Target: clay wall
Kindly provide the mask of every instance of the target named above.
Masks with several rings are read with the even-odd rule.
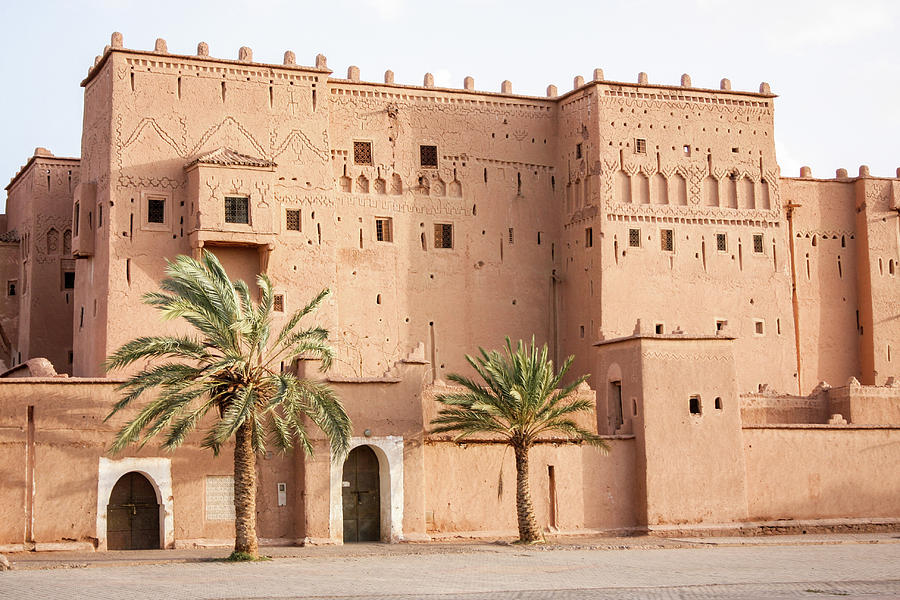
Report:
[[[247,254],[268,247],[267,269],[291,311],[326,285],[338,292],[320,314],[340,351],[339,374],[376,377],[421,341],[435,364],[434,375],[466,368],[462,356],[481,345],[497,346],[505,336],[546,339],[549,333],[550,253],[553,231],[545,213],[553,167],[542,157],[553,143],[555,107],[552,102],[487,94],[327,79],[328,70],[229,63],[191,57],[172,57],[164,61],[156,54],[111,52],[87,84],[90,90],[106,77],[111,80],[113,134],[110,220],[115,234],[98,241],[92,261],[101,263],[104,246],[111,248],[109,294],[117,309],[106,318],[102,298],[85,297],[85,305],[100,301],[96,320],[87,314],[82,343],[92,348],[79,374],[100,374],[96,366],[105,354],[135,334],[135,323],[156,326],[155,313],[139,305],[139,296],[161,278],[164,258],[191,251],[198,239],[211,250],[222,244],[244,243]],[[223,227],[194,236],[197,218],[228,194],[248,195],[256,211],[267,210],[278,227],[260,229],[256,218],[239,240]],[[243,168],[224,169],[220,178],[186,176],[183,168],[190,160],[220,147],[277,163],[270,183]],[[147,227],[142,211],[149,195],[164,197],[171,210],[163,227]],[[435,248],[435,225],[452,225],[452,249]],[[355,141],[371,142],[372,165],[356,164]],[[422,145],[437,145],[437,169],[420,166]],[[377,240],[376,218],[390,219],[391,241]],[[286,209],[300,210],[300,231],[287,230]],[[484,310],[488,306],[509,306],[502,312]]]
[[[851,379],[848,385],[827,390],[828,405],[830,414],[840,414],[848,423],[856,425],[900,425],[900,386],[895,384],[889,387],[867,386],[862,386],[855,379]]]
[[[743,520],[746,516],[746,484],[740,433],[740,406],[735,373],[733,340],[729,338],[680,338],[675,335],[663,336],[644,335],[600,345],[603,353],[630,350],[634,360],[640,360],[641,392],[634,427],[637,446],[637,471],[644,480],[640,486],[645,492],[645,512],[638,517],[640,523],[653,527],[689,523],[720,523]]]
[[[865,251],[860,253],[857,258],[859,277],[861,383],[868,385],[883,385],[888,378],[900,375],[896,353],[897,341],[900,337],[900,321],[897,302],[900,278],[900,179],[884,180],[869,177],[868,168],[863,166],[856,187],[856,228],[865,242]]]
[[[900,460],[900,428],[812,425],[772,425],[743,427],[743,452],[746,459],[748,518],[755,521],[782,519],[813,519],[885,517],[900,518],[900,484],[887,465],[896,465]]]
[[[109,62],[90,81],[84,83],[84,104],[82,137],[81,186],[77,187],[79,230],[73,237],[73,249],[76,255],[76,286],[74,298],[73,333],[74,357],[73,374],[77,376],[105,376],[100,365],[107,355],[107,319],[111,302],[129,314],[134,314],[124,301],[125,296],[121,291],[132,279],[130,270],[124,264],[110,265],[109,246],[112,240],[128,240],[133,234],[134,223],[115,218],[116,211],[127,211],[134,202],[134,196],[115,197],[111,192],[114,186],[129,184],[130,180],[113,171],[112,150],[114,140],[122,135],[120,123],[113,121],[113,111],[110,99],[114,86],[128,75],[121,70],[115,71]],[[74,223],[75,209],[72,205],[72,219]],[[133,294],[137,297],[148,288]]]
[[[830,416],[837,411],[831,407],[828,397],[824,392],[807,396],[794,396],[767,394],[742,394],[740,400],[741,423],[745,426],[752,425],[779,424],[822,424],[827,423]]]
[[[589,236],[578,212],[567,214],[566,238],[567,266],[579,265],[568,275],[577,281],[588,278],[603,310],[599,321],[594,320],[603,339],[629,334],[638,318],[664,333],[715,334],[718,322],[727,322],[730,333],[738,338],[736,349],[741,367],[737,376],[741,391],[755,391],[761,384],[787,391],[796,389],[790,296],[789,264],[774,152],[771,95],[602,83],[595,87],[600,144],[595,145],[587,167],[596,177],[596,203],[601,210],[602,234],[593,226],[593,248],[585,248]],[[574,332],[591,322],[588,314],[566,315],[565,330]],[[592,256],[593,268],[577,255]],[[671,246],[662,242],[671,230]]]
[[[72,373],[71,353],[72,345],[71,331],[74,289],[68,287],[64,272],[74,272],[75,266],[71,254],[71,209],[74,190],[79,180],[79,159],[54,157],[50,152],[40,148],[7,187],[7,229],[18,233],[20,253],[18,275],[8,278],[17,280],[19,325],[16,339],[10,340],[15,349],[15,360],[19,362],[38,357],[48,358],[60,373]],[[8,279],[4,283],[8,295]]]
[[[0,488],[0,544],[86,542],[95,545],[99,536],[97,530],[98,462],[104,455],[116,432],[130,414],[124,413],[105,423],[103,419],[117,396],[114,381],[32,379],[0,381],[0,448],[3,484]],[[171,454],[159,451],[154,440],[141,450],[130,449],[110,459],[163,457],[171,461],[174,503],[174,539],[181,544],[190,544],[192,540],[227,540],[234,535],[232,521],[206,520],[205,515],[205,477],[233,475],[233,465],[230,448],[226,447],[218,458],[199,446],[199,436],[195,435],[182,448]],[[259,534],[261,538],[295,538],[293,506],[303,497],[291,490],[288,506],[277,506],[276,482],[294,481],[293,457],[273,452],[259,458]],[[27,489],[33,490],[33,504],[27,500]]]
[[[4,286],[0,290],[0,339],[0,358],[8,368],[13,364],[13,347],[17,344],[18,338],[19,292],[18,287],[19,267],[20,263],[18,242],[0,242],[0,285]]]
[[[602,455],[597,449],[567,444],[537,444],[531,451],[529,457],[529,482],[538,525],[551,531],[574,533],[601,530],[628,530],[635,527],[633,438],[609,440],[611,448],[609,455]],[[517,529],[515,500],[516,480],[515,460],[511,450],[502,445],[470,443],[459,445],[447,442],[427,442],[425,447],[427,492],[425,498],[427,531],[432,538],[451,537],[460,533],[481,536],[514,535]],[[554,475],[551,483],[550,467]]]
[[[601,280],[600,269],[604,224],[601,219],[602,181],[596,167],[598,157],[602,154],[604,141],[596,109],[598,88],[588,85],[560,99],[556,156],[559,194],[554,205],[554,216],[562,225],[561,239],[554,249],[554,284],[557,310],[555,316],[559,349],[556,359],[561,360],[570,355],[576,356],[571,371],[572,376],[591,372],[591,346],[597,339],[601,321],[601,313],[606,307],[601,301]]]
[[[784,201],[792,206],[793,244],[798,311],[801,379],[801,393],[809,393],[821,380],[835,386],[860,373],[859,352],[860,342],[857,321],[858,298],[857,249],[860,242],[856,236],[855,183],[845,178],[830,181],[805,178],[786,178],[781,180]]]

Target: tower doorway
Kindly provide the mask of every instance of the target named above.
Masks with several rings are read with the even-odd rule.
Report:
[[[344,543],[375,541],[379,541],[381,532],[381,519],[380,482],[378,457],[370,447],[364,445],[353,449],[349,454],[343,466],[342,487],[343,527],[343,539]]]
[[[153,484],[143,474],[136,472],[129,472],[122,476],[113,487],[107,507],[107,549],[112,550],[160,549],[160,507]]]

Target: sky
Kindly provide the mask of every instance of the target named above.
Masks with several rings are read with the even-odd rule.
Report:
[[[811,166],[815,177],[833,177],[836,167],[856,173],[860,164],[868,164],[874,176],[895,176],[900,162],[900,8],[898,0],[671,0],[589,1],[413,0],[256,0],[189,1],[147,0],[26,1],[0,0],[0,73],[4,85],[0,97],[0,178],[5,184],[40,145],[61,157],[80,154],[83,92],[79,85],[96,55],[101,54],[113,31],[122,31],[126,48],[152,50],[157,37],[166,39],[171,53],[195,54],[198,41],[208,42],[211,56],[235,59],[241,46],[251,46],[255,61],[280,64],[285,50],[295,50],[298,64],[313,65],[316,54],[324,53],[335,76],[345,77],[348,65],[360,66],[362,80],[380,81],[386,68],[395,71],[396,82],[421,85],[424,73],[433,72],[437,86],[461,87],[464,76],[473,75],[477,89],[499,92],[501,80],[511,80],[516,93],[544,96],[547,84],[557,84],[561,93],[570,89],[575,75],[590,79],[594,68],[601,67],[609,80],[636,81],[640,70],[649,73],[649,82],[678,85],[682,73],[690,74],[695,87],[717,88],[721,77],[730,78],[734,90],[756,90],[764,80],[779,97],[775,102],[776,155],[784,176],[797,176],[801,165]]]

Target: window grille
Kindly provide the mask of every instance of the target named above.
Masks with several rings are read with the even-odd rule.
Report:
[[[299,209],[286,209],[286,229],[290,231],[301,231],[301,215]]]
[[[435,236],[434,245],[435,248],[444,248],[449,249],[453,247],[453,228],[452,224],[434,224],[434,231]]]
[[[384,242],[392,242],[392,219],[388,218],[378,218],[375,220],[376,234],[376,240]]]
[[[278,312],[284,312],[285,309],[284,296],[283,294],[275,294],[273,298],[273,311]]]
[[[764,253],[764,248],[763,244],[764,242],[763,238],[763,234],[753,234],[753,253]]]
[[[354,163],[361,165],[373,165],[372,142],[356,141],[354,143]]]
[[[641,247],[641,242],[640,229],[629,229],[629,239],[628,243],[630,247]]]
[[[664,251],[674,251],[674,237],[673,230],[669,229],[662,229],[660,232],[661,249]]]
[[[438,167],[438,161],[437,146],[431,145],[420,145],[420,163],[422,167]]]
[[[166,202],[164,198],[148,198],[147,203],[147,222],[161,224],[165,223],[165,206]]]
[[[635,138],[635,153],[644,154],[646,153],[646,139],[640,138]]]
[[[249,199],[246,197],[225,197],[225,223],[249,224]]]
[[[716,233],[716,247],[717,251],[722,252],[727,252],[727,239],[726,234],[722,233]]]

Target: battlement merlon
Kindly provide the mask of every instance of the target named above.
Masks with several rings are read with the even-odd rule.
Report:
[[[855,176],[850,176],[847,169],[843,168],[836,169],[835,176],[830,178],[826,177],[814,177],[811,168],[807,166],[801,166],[799,176],[795,177],[781,175],[781,179],[787,179],[797,181],[824,182],[834,182],[851,183],[860,179],[888,180],[888,181],[900,179],[900,168],[897,168],[895,176],[873,176],[868,165],[860,165],[859,170],[859,174]]]
[[[558,95],[555,85],[549,86],[546,97],[512,93],[512,82],[506,81],[502,82],[499,93],[474,89],[474,80],[470,77],[465,78],[462,89],[435,87],[431,73],[425,75],[424,85],[396,84],[393,71],[386,71],[383,82],[362,81],[358,67],[350,66],[347,79],[333,78],[328,80],[348,84],[375,86],[385,86],[418,90],[423,88],[439,92],[502,96],[520,99],[562,102],[568,97],[592,86],[601,86],[614,91],[620,91],[624,88],[674,92],[669,99],[680,101],[692,101],[691,93],[704,95],[702,102],[708,101],[707,94],[763,99],[772,99],[778,96],[770,91],[769,83],[761,82],[758,92],[732,90],[729,79],[721,79],[719,89],[693,87],[689,76],[685,74],[681,78],[680,85],[650,83],[646,73],[640,73],[637,82],[605,80],[602,69],[594,69],[593,80],[585,81],[583,77],[576,77],[573,89]],[[168,53],[166,41],[158,38],[153,51],[128,49],[123,46],[121,33],[112,34],[111,45],[106,46],[102,55],[96,58],[81,86],[86,87],[100,71],[112,53],[119,52],[135,55],[173,60],[210,62],[223,65],[304,71],[328,75],[333,72],[328,68],[325,56],[317,54],[315,67],[296,65],[296,57],[293,51],[286,51],[283,64],[252,62],[252,49],[242,46],[237,59],[223,59],[209,56],[208,44],[201,42],[195,55],[175,54]]]
[[[114,43],[105,47],[103,54],[95,58],[94,64],[89,68],[87,77],[79,83],[81,87],[87,87],[102,69],[113,53],[120,53],[157,59],[165,58],[166,62],[179,61],[202,62],[236,66],[245,69],[249,67],[265,68],[276,70],[285,70],[293,72],[308,72],[328,76],[332,71],[327,67],[326,58],[322,54],[316,56],[316,66],[302,66],[296,64],[296,57],[293,51],[285,51],[284,61],[282,65],[252,62],[252,50],[247,47],[241,47],[238,58],[233,60],[216,58],[208,55],[208,45],[204,42],[198,43],[197,55],[174,54],[168,53],[165,40],[157,39],[156,48],[152,51],[128,49]],[[113,33],[114,42],[117,34]]]

